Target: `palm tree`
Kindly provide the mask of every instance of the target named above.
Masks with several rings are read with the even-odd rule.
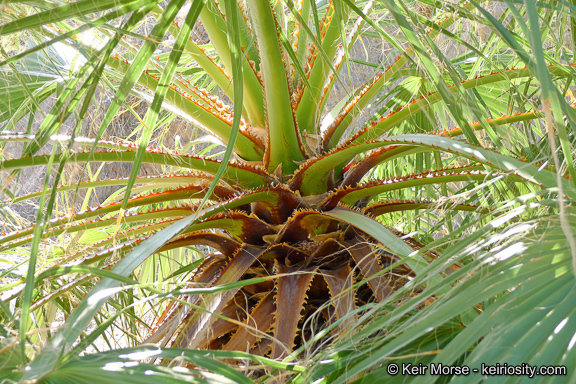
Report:
[[[343,381],[390,374],[386,360],[392,356],[413,363],[477,364],[494,351],[487,342],[505,334],[508,343],[520,332],[530,332],[521,357],[552,365],[568,357],[540,358],[552,330],[539,334],[532,318],[538,299],[562,308],[549,324],[570,323],[570,301],[550,302],[550,293],[573,284],[570,202],[576,196],[571,180],[576,180],[572,155],[573,110],[566,100],[573,71],[561,26],[575,10],[526,3],[525,9],[508,8],[498,19],[475,2],[433,4],[430,21],[405,2],[386,1],[201,1],[172,0],[163,7],[150,0],[80,1],[70,4],[18,5],[4,11],[0,35],[10,40],[2,63],[7,103],[2,103],[3,143],[25,142],[20,156],[2,160],[9,205],[37,199],[39,209],[33,226],[22,228],[5,212],[7,231],[0,239],[0,251],[27,254],[25,278],[2,287],[5,375],[13,380],[59,381],[125,380],[203,380],[202,367],[239,382],[252,381],[228,365],[208,358],[248,359],[273,369],[296,371],[293,381]],[[199,128],[227,150],[218,154],[212,144],[201,154],[152,146],[176,116]],[[150,102],[140,123],[138,140],[104,138],[124,107],[137,99]],[[67,174],[74,164],[132,162],[129,178],[70,180]],[[353,48],[371,36],[383,39],[400,53],[382,64],[353,59]],[[9,190],[23,168],[46,166],[46,176],[41,191],[20,197]],[[103,204],[78,211],[66,200],[79,191],[112,186],[122,188]],[[97,107],[92,99],[107,86],[114,95],[93,137],[83,137],[83,123]],[[354,65],[369,68],[371,78],[328,106],[331,95],[349,76]],[[80,55],[55,76],[31,66],[32,62],[53,63],[61,43]],[[486,45],[454,35],[452,25],[463,20],[489,29]],[[111,351],[79,357],[100,338]],[[190,36],[199,20],[210,41],[203,45]],[[311,370],[288,361],[313,350]],[[181,371],[152,363],[180,358],[188,365]],[[60,312],[67,318],[53,335],[47,329]],[[489,316],[516,305],[525,310],[514,315]],[[142,176],[141,164],[156,164],[158,174]],[[43,113],[41,102],[57,92],[49,113]],[[536,219],[544,214],[561,224],[555,229]],[[445,53],[459,43],[465,52],[449,59]],[[541,37],[560,33],[557,43],[543,44]],[[519,327],[516,333],[501,325],[511,318]],[[525,362],[504,352],[493,359]],[[87,45],[85,30],[101,44]],[[26,132],[17,130],[28,115],[30,123]],[[541,254],[547,243],[554,246],[551,256]],[[570,341],[555,339],[568,354]],[[535,301],[527,300],[538,288],[544,291]],[[37,42],[23,50],[19,41]],[[71,121],[71,129],[64,135],[64,123]],[[391,36],[390,25],[403,36]],[[120,328],[123,342],[112,333]],[[542,274],[524,283],[534,271]],[[508,224],[507,233],[494,229]],[[550,284],[549,276],[563,277]]]

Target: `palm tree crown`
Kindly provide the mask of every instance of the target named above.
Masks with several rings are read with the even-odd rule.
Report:
[[[201,349],[242,352],[283,360],[296,349],[322,349],[326,341],[317,335],[324,332],[336,340],[388,337],[357,328],[374,307],[397,324],[444,304],[450,288],[474,278],[478,265],[446,244],[466,237],[503,213],[493,208],[519,195],[560,187],[564,198],[573,199],[574,169],[568,134],[560,129],[562,160],[540,162],[546,143],[534,138],[536,122],[546,121],[548,133],[553,131],[551,123],[573,115],[572,106],[558,94],[559,82],[572,78],[573,66],[542,52],[543,60],[530,58],[512,32],[483,8],[472,2],[447,3],[428,20],[402,2],[365,0],[323,1],[237,1],[173,0],[161,8],[156,0],[96,1],[81,0],[70,4],[51,4],[46,10],[21,4],[4,10],[0,35],[19,36],[24,32],[40,43],[3,61],[8,82],[23,84],[21,76],[37,76],[36,81],[10,92],[15,103],[1,104],[2,143],[24,142],[21,156],[3,159],[1,167],[15,181],[20,169],[44,165],[53,175],[39,192],[11,198],[10,205],[36,198],[40,204],[35,226],[13,229],[0,237],[1,252],[31,250],[26,278],[2,287],[4,302],[17,301],[22,309],[19,321],[7,312],[6,319],[24,336],[32,327],[30,315],[47,322],[59,310],[70,316],[56,335],[42,334],[49,340],[27,370],[12,377],[32,379],[58,377],[57,368],[100,336],[107,340],[108,315],[131,324],[129,345],[154,344],[162,350],[157,357],[171,359],[171,353]],[[199,154],[149,145],[177,115],[227,148],[214,157],[215,144]],[[468,51],[450,60],[436,42],[443,36],[454,37],[451,26],[461,19],[479,21],[479,13],[494,30],[490,37],[504,58],[456,38]],[[49,47],[61,42],[73,47],[82,58],[68,69],[72,75],[56,79],[25,65],[27,59],[48,57]],[[150,103],[140,120],[139,141],[103,138],[132,97]],[[65,170],[76,164],[96,163],[133,163],[129,178],[68,181]],[[402,54],[386,63],[368,64],[350,56],[363,36],[384,38]],[[62,213],[58,202],[78,191],[104,187],[122,188],[101,205]],[[115,94],[92,138],[83,136],[82,125],[102,84]],[[368,66],[374,74],[336,103],[328,103],[336,85],[346,80],[352,64]],[[34,130],[17,131],[18,123],[57,90],[55,103]],[[543,102],[529,105],[527,96],[513,101],[509,90],[524,87],[531,96],[539,92],[534,79],[542,86]],[[73,346],[92,319],[107,324]],[[70,243],[42,256],[42,249],[59,237]],[[202,45],[190,35],[201,24],[210,42]],[[82,34],[91,29],[104,43],[90,47]],[[467,316],[478,317],[485,308],[477,302],[467,304]],[[430,228],[424,243],[402,232]],[[140,172],[142,164],[155,164],[161,172],[143,177]],[[393,22],[404,38],[393,38],[384,26]],[[64,135],[61,123],[74,119],[75,127]],[[450,231],[447,237],[431,236],[434,228]],[[122,282],[133,287],[142,304],[130,289],[117,288]],[[206,367],[200,357],[188,366]],[[113,291],[122,297],[104,304]],[[510,105],[497,101],[510,94]],[[365,120],[374,103],[379,109]],[[454,332],[465,332],[461,321]]]

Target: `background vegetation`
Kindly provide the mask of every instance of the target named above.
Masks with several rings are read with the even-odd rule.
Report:
[[[222,1],[79,0],[71,3],[60,1],[3,2],[0,14],[0,140],[2,159],[0,330],[0,382],[291,382],[296,383],[517,381],[519,377],[447,376],[408,377],[388,374],[389,363],[464,365],[474,368],[495,363],[567,366],[567,376],[545,377],[554,382],[574,381],[576,330],[576,245],[574,135],[576,126],[573,53],[576,42],[576,5],[567,1],[444,2],[440,1],[338,0]],[[254,254],[262,265],[246,264]]]

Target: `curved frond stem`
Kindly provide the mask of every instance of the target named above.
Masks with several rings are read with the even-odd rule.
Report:
[[[172,152],[164,152],[157,150],[147,150],[143,160],[144,163],[160,164],[183,168],[195,169],[209,173],[216,174],[220,165],[219,161],[191,155],[179,154]],[[229,163],[224,174],[224,179],[231,184],[241,183],[246,187],[259,187],[275,181],[275,179],[262,169],[257,167],[240,163]],[[91,152],[74,153],[70,154],[67,160],[68,163],[103,162],[132,162],[135,157],[135,152],[129,148],[128,151],[97,152],[89,153]],[[49,161],[49,156],[36,156],[4,161],[0,165],[0,170],[4,170],[21,169],[26,167],[43,166],[47,165]],[[59,161],[62,155],[55,155],[55,161]]]
[[[277,21],[269,3],[256,0],[248,0],[248,9],[254,19],[259,21],[254,27],[261,58],[261,69],[264,80],[264,91],[266,103],[267,125],[269,136],[269,141],[265,158],[265,165],[268,171],[272,173],[281,165],[281,174],[290,176],[297,168],[296,162],[305,160],[305,151],[303,147],[297,122],[292,106],[289,90],[285,62],[281,52],[279,38],[277,34]]]

